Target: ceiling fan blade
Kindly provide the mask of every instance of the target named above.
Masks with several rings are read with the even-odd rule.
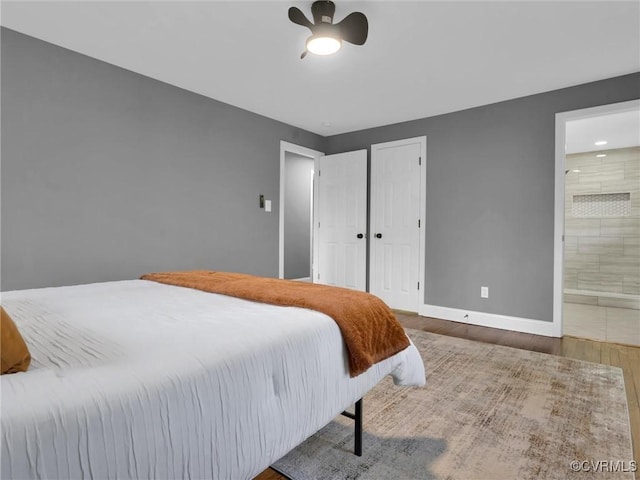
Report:
[[[340,32],[343,40],[356,45],[363,45],[367,39],[368,33],[368,22],[366,16],[360,12],[355,12],[350,14],[337,24],[336,25]]]
[[[313,24],[309,21],[301,10],[296,7],[290,7],[288,11],[288,16],[291,21],[296,24],[307,27],[310,29],[313,27]]]

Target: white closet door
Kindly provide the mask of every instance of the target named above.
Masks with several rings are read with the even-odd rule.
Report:
[[[318,171],[316,176],[315,197],[314,204],[316,208],[314,223],[315,230],[314,243],[316,254],[313,282],[366,291],[366,256],[367,158],[366,150],[357,151],[324,156],[318,159]]]
[[[371,190],[370,291],[382,299],[392,308],[415,312],[419,310],[420,254],[421,182],[424,163],[422,158],[423,144],[419,138],[408,140],[372,145]]]

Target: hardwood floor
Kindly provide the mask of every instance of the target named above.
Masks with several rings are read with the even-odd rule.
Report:
[[[445,335],[554,355],[620,367],[623,371],[630,417],[634,459],[640,462],[640,347],[593,341],[572,337],[554,338],[490,328],[424,317],[404,312],[396,312],[396,315],[404,327]],[[271,469],[267,469],[255,478],[255,480],[288,480]]]

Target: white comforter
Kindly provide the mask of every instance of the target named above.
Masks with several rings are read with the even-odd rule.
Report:
[[[61,479],[99,478],[136,479],[236,479],[251,478],[330,421],[390,373],[398,385],[424,385],[424,366],[414,345],[354,378],[349,377],[344,345],[336,323],[324,314],[304,309],[268,305],[140,280],[65,287],[8,292],[2,294],[2,304],[16,323],[32,353],[32,366],[28,372],[1,376],[1,427],[2,431],[1,472],[2,479],[52,478]]]

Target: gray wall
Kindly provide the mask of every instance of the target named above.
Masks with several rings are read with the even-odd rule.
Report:
[[[1,253],[2,290],[64,285],[132,278],[149,271],[201,268],[240,271],[277,277],[279,169],[280,139],[322,151],[324,139],[316,135],[122,69],[18,33],[2,27],[2,78]],[[272,214],[259,209],[259,193],[273,201]]]
[[[284,278],[291,279],[310,277],[311,247],[311,197],[310,174],[314,167],[314,159],[289,152],[285,152],[284,243]]]
[[[324,151],[328,154],[367,148],[372,144],[423,135],[427,135],[427,161],[426,280],[425,299],[427,304],[548,321],[552,321],[553,268],[555,113],[640,98],[640,74],[634,74],[433,117],[329,137]],[[489,299],[480,299],[480,288],[489,285]]]
[[[552,311],[555,113],[640,98],[640,73],[429,118],[326,138],[242,110],[2,28],[2,141],[1,200],[2,290],[134,278],[147,271],[200,268],[242,271],[271,276],[277,276],[279,157],[280,139],[329,153],[367,148],[373,143],[427,135],[426,303],[430,304],[551,321]],[[272,214],[258,208],[259,193],[274,201]],[[490,299],[480,299],[480,285],[490,286]]]

